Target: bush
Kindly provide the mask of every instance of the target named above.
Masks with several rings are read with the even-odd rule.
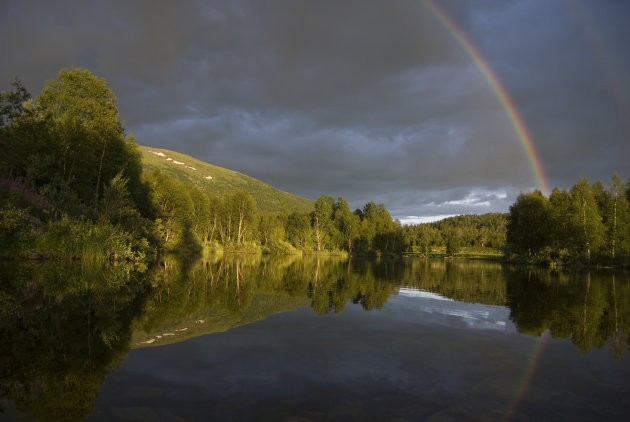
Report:
[[[276,255],[298,255],[302,253],[296,249],[293,245],[288,242],[284,241],[273,241],[269,243],[263,251],[265,253]]]
[[[452,235],[447,238],[446,245],[446,254],[452,256],[460,252],[460,241],[459,237],[455,235]]]
[[[553,248],[549,246],[546,246],[536,255],[535,260],[536,263],[545,265],[551,268],[556,268],[556,267],[565,265],[569,263],[571,259],[571,255],[567,248]]]
[[[0,256],[6,256],[17,257],[25,254],[32,246],[34,236],[31,233],[27,225],[27,215],[25,211],[11,207],[0,208]]]
[[[98,261],[111,260],[142,260],[152,251],[148,241],[143,238],[137,238],[126,232],[121,227],[107,224],[97,224],[84,220],[72,220],[65,218],[51,224],[38,243],[38,247],[55,258],[76,259],[82,259]]]

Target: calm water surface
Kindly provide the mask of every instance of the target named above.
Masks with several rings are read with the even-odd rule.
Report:
[[[630,420],[630,275],[616,272],[554,272],[505,267],[492,262],[404,259],[387,261],[224,256],[196,262],[164,261],[158,266],[140,271],[127,266],[107,267],[56,264],[34,267],[5,264],[1,267],[0,318],[1,342],[0,397],[4,420],[168,421],[173,420],[399,420],[513,420]]]

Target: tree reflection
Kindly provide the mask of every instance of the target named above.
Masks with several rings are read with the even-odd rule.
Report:
[[[494,262],[420,259],[373,260],[314,257],[268,257],[257,255],[215,255],[193,260],[167,256],[157,265],[141,273],[131,266],[88,266],[84,264],[54,263],[42,266],[21,266],[9,263],[0,264],[0,399],[11,401],[18,410],[32,420],[82,420],[88,415],[109,367],[120,365],[130,347],[164,344],[193,336],[217,332],[264,319],[275,313],[309,307],[318,315],[340,313],[349,304],[359,305],[366,311],[380,310],[401,288],[419,289],[461,302],[510,307],[511,317],[521,332],[538,336],[548,329],[554,338],[568,338],[585,353],[592,348],[609,347],[615,357],[622,358],[630,342],[630,282],[626,274],[595,272],[556,272],[506,267]]]
[[[615,357],[620,359],[627,350],[630,340],[630,284],[626,276],[622,283],[617,282],[618,277],[615,273],[565,272],[541,271],[516,269],[506,272],[511,316],[521,332],[538,335],[549,329],[554,338],[569,338],[584,354],[593,348],[602,348],[609,344]]]
[[[11,400],[16,408],[30,419],[42,421],[65,421],[82,420],[89,414],[102,382],[110,367],[120,363],[128,351],[131,333],[131,322],[141,311],[145,295],[145,286],[140,282],[134,282],[138,275],[131,266],[90,266],[65,262],[39,266],[19,266],[4,263],[0,267],[0,398]]]

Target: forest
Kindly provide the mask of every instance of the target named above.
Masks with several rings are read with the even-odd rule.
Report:
[[[343,198],[336,199],[323,195],[315,201],[311,212],[287,209],[261,212],[249,191],[235,190],[219,197],[202,192],[196,185],[171,178],[159,171],[144,174],[140,151],[133,137],[125,134],[116,105],[116,97],[104,79],[92,75],[87,69],[61,69],[55,80],[47,81],[40,95],[33,99],[17,77],[10,92],[2,92],[0,100],[0,195],[0,256],[8,257],[139,261],[156,256],[161,250],[192,254],[203,249],[250,252],[289,253],[396,253],[404,250],[401,225],[393,221],[384,205],[369,202],[361,210],[351,211]]]
[[[249,191],[237,188],[221,195],[209,193],[193,183],[175,178],[159,169],[143,170],[142,154],[133,136],[126,134],[118,113],[115,96],[105,80],[82,68],[62,69],[54,80],[48,80],[39,96],[33,98],[17,78],[12,82],[13,91],[0,93],[0,204],[0,258],[110,260],[136,262],[153,259],[163,251],[190,254],[212,251],[281,254],[369,255],[374,256],[406,254],[452,256],[466,251],[499,256],[504,252],[509,259],[556,265],[595,260],[627,263],[630,252],[630,229],[629,186],[615,173],[607,188],[599,182],[592,185],[583,179],[568,192],[555,189],[548,199],[538,191],[520,195],[508,214],[462,215],[431,223],[404,226],[390,215],[384,204],[368,202],[360,209],[351,210],[345,199],[322,195],[312,203],[312,210],[292,209],[285,205],[263,211]]]
[[[600,181],[593,184],[583,177],[568,191],[555,188],[547,199],[539,190],[529,193],[521,193],[510,209],[506,235],[506,255],[512,260],[539,263],[551,266],[594,263],[627,265],[630,259],[630,182],[624,182],[618,174],[614,173],[606,188]]]

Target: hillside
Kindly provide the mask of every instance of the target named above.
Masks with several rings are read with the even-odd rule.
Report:
[[[305,211],[311,211],[313,207],[312,201],[277,189],[263,182],[240,173],[206,163],[186,155],[168,150],[142,146],[138,146],[142,153],[143,167],[146,172],[151,172],[156,169],[176,179],[193,183],[205,192],[220,197],[232,191],[242,189],[250,193],[256,201],[258,208],[262,211],[275,211],[283,209]]]
[[[147,332],[140,327],[135,327],[132,336],[131,348],[137,348],[159,346],[179,342],[204,335],[227,331],[233,328],[264,320],[272,315],[285,312],[294,311],[301,307],[310,307],[311,300],[305,296],[292,297],[283,293],[271,294],[255,294],[250,304],[241,315],[226,314],[225,310],[219,311],[213,308],[200,310],[184,319],[171,321]]]

